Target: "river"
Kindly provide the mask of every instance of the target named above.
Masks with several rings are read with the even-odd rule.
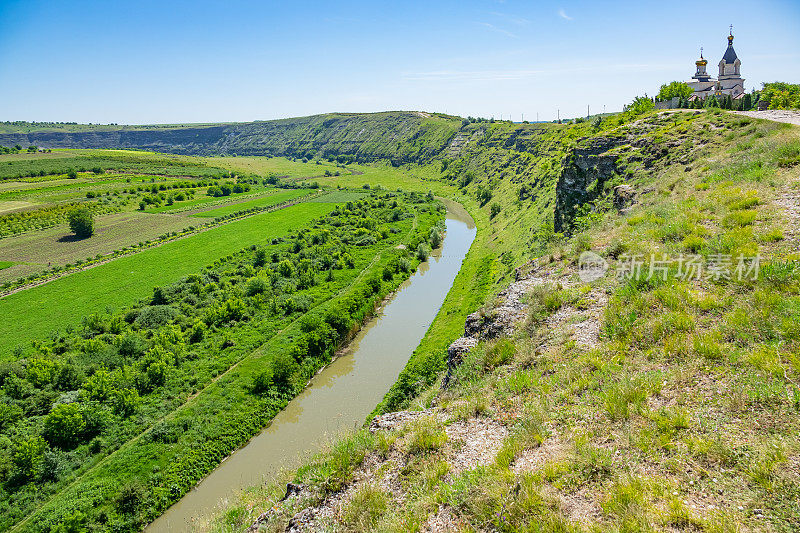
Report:
[[[443,245],[406,281],[400,286],[391,300],[363,328],[344,353],[314,377],[304,391],[291,401],[273,420],[270,425],[229,457],[145,530],[149,533],[191,531],[196,520],[210,515],[239,490],[269,481],[282,470],[296,468],[300,462],[342,433],[360,427],[394,382],[430,326],[447,294],[476,235],[476,229],[473,220],[461,205],[445,200],[448,209],[446,221],[447,230]]]

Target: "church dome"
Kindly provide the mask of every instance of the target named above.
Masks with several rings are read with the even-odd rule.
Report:
[[[732,32],[728,37],[728,46],[722,60],[728,64],[733,64],[737,59],[737,55],[733,47],[733,41],[734,37],[733,37]]]

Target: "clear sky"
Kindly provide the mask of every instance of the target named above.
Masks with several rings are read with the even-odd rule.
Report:
[[[800,83],[800,0],[656,2],[488,0],[420,1],[351,0],[347,1],[150,1],[74,1],[0,0],[0,120],[70,121],[100,123],[154,123],[244,121],[306,115],[334,111],[425,110],[486,117],[552,120],[560,108],[562,117],[585,114],[588,104],[592,112],[618,110],[638,94],[654,94],[662,82],[690,78],[701,45],[712,73],[725,50],[729,23],[734,25],[735,44],[748,90],[767,80]]]

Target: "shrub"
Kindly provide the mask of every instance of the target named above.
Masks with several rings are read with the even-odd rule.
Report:
[[[145,497],[145,489],[139,484],[135,482],[124,485],[117,494],[115,502],[117,510],[123,514],[135,514],[143,502]]]
[[[252,296],[263,293],[267,291],[269,287],[269,282],[266,278],[261,276],[257,276],[250,279],[247,283],[245,290],[245,294],[248,296]]]
[[[286,352],[283,351],[276,354],[271,363],[272,382],[279,388],[288,388],[291,384],[297,365],[294,359]]]
[[[264,394],[269,390],[273,383],[273,373],[272,368],[268,368],[259,373],[254,377],[251,389],[254,394]]]
[[[12,463],[14,467],[14,477],[18,477],[22,480],[30,480],[38,478],[43,472],[44,462],[44,455],[48,448],[47,443],[41,436],[34,436],[23,440],[19,441],[14,450],[12,457]]]
[[[191,329],[189,336],[189,343],[195,344],[203,340],[204,337],[207,330],[206,324],[202,321],[196,320]]]
[[[135,412],[140,402],[140,398],[138,392],[134,389],[127,388],[120,390],[114,391],[113,404],[113,408],[115,413],[124,417],[129,417]]]
[[[490,213],[490,219],[494,218],[500,213],[502,209],[499,203],[495,202],[491,204]]]
[[[45,419],[43,430],[43,435],[47,441],[54,445],[64,448],[70,448],[78,444],[86,427],[86,422],[82,413],[78,405],[74,403],[56,405],[50,412]]]
[[[427,261],[431,251],[430,247],[424,243],[420,243],[416,250],[416,256],[419,261],[423,262]]]
[[[147,329],[153,329],[171,322],[177,315],[177,310],[167,305],[152,305],[144,308],[135,319],[134,323],[137,327]]]
[[[86,208],[78,208],[71,211],[68,215],[69,226],[72,232],[79,238],[87,238],[94,234],[93,217],[90,211]]]

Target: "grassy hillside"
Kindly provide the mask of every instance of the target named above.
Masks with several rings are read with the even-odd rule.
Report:
[[[471,122],[420,113],[337,114],[261,123],[175,128],[165,136],[146,130],[123,146],[154,147],[184,153],[245,154],[249,156],[204,158],[120,152],[64,152],[73,158],[88,156],[127,165],[160,165],[165,175],[207,181],[222,173],[288,175],[287,182],[311,178],[324,186],[358,188],[318,197],[319,201],[362,202],[364,194],[402,188],[451,198],[463,204],[478,224],[478,235],[433,325],[374,415],[410,408],[409,423],[355,434],[290,476],[307,487],[301,496],[280,504],[280,486],[249,490],[209,527],[225,530],[246,528],[265,510],[261,525],[282,530],[295,513],[307,507],[321,520],[305,526],[347,530],[418,530],[422,528],[517,530],[791,530],[797,499],[798,336],[797,197],[796,171],[800,158],[797,129],[711,110],[622,115],[574,125]],[[128,528],[156,514],[224,456],[260,428],[282,403],[259,403],[231,384],[253,379],[264,365],[310,329],[298,323],[284,329],[289,336],[254,352],[245,329],[231,350],[197,360],[208,366],[204,380],[239,360],[241,365],[175,418],[175,423],[156,430],[156,451],[135,446],[44,505],[31,523],[47,531],[58,516],[69,516],[75,526]],[[610,263],[611,273],[624,273],[630,259],[668,253],[675,261],[656,265],[668,278],[631,280],[609,275],[585,284],[577,276],[578,257],[590,249]],[[476,347],[450,366],[449,388],[439,388],[448,367],[447,346],[463,333],[468,314],[479,329],[512,313],[525,315],[501,340],[475,333]],[[690,254],[720,272],[719,262],[761,254],[763,277],[741,280],[724,277],[675,278]],[[145,493],[133,483],[134,506],[107,484],[110,474],[143,462],[135,477],[160,489]],[[204,419],[220,445],[192,453],[198,438],[186,420]],[[7,174],[50,172],[50,153],[45,158],[13,160]],[[150,462],[163,448],[174,449],[177,459],[167,472]],[[2,442],[5,469],[19,468],[20,449]],[[99,137],[61,137],[52,137],[73,146],[93,146]],[[35,405],[36,395],[21,396],[15,377],[6,396]],[[21,493],[13,511],[18,519],[30,493]],[[502,288],[519,281],[521,289],[498,296]],[[225,275],[251,275],[241,264]],[[314,359],[302,372],[314,372],[321,360]],[[170,439],[185,432],[187,440],[176,446]],[[215,295],[231,289],[213,282]],[[309,160],[291,163],[274,155]],[[24,378],[28,367],[10,372]],[[62,347],[63,335],[50,340]],[[86,516],[97,503],[100,513]]]
[[[354,185],[358,181],[390,187],[401,182],[463,198],[481,228],[463,270],[484,276],[457,282],[429,334],[376,414],[412,405],[404,423],[385,423],[389,429],[365,429],[338,443],[286,479],[303,485],[299,496],[282,501],[285,485],[251,489],[204,529],[230,531],[257,523],[265,530],[282,530],[291,518],[308,529],[401,531],[434,530],[558,531],[747,530],[793,531],[800,511],[800,445],[797,413],[800,408],[800,269],[797,264],[800,145],[797,128],[715,112],[610,116],[597,125],[526,127],[471,124],[458,135],[472,142],[428,164],[404,166],[402,178],[375,173],[326,180]],[[496,299],[497,290],[518,277],[524,288],[524,318],[499,339],[478,335],[477,344],[454,369],[448,389],[441,390],[447,343],[463,333],[463,314],[480,309],[479,324],[491,323],[508,313],[508,295]],[[609,263],[608,275],[587,283],[578,276],[578,256],[589,249]],[[631,257],[650,262],[651,253],[658,262],[629,279]],[[688,258],[705,265],[701,277],[686,276]],[[467,296],[484,279],[489,298]],[[442,327],[453,314],[461,319],[458,326]],[[756,255],[760,266],[758,276],[751,270]]]
[[[185,154],[214,155],[263,155],[309,158],[316,156],[336,157],[342,162],[351,160],[362,161],[389,160],[400,163],[434,156],[443,150],[461,125],[460,119],[443,115],[417,112],[388,112],[368,114],[353,114],[339,113],[289,119],[225,125],[170,127],[163,128],[110,126],[81,128],[74,125],[63,131],[43,126],[39,128],[29,126],[15,128],[19,133],[0,133],[0,145],[7,146],[18,144],[52,148],[120,148],[149,150]]]

